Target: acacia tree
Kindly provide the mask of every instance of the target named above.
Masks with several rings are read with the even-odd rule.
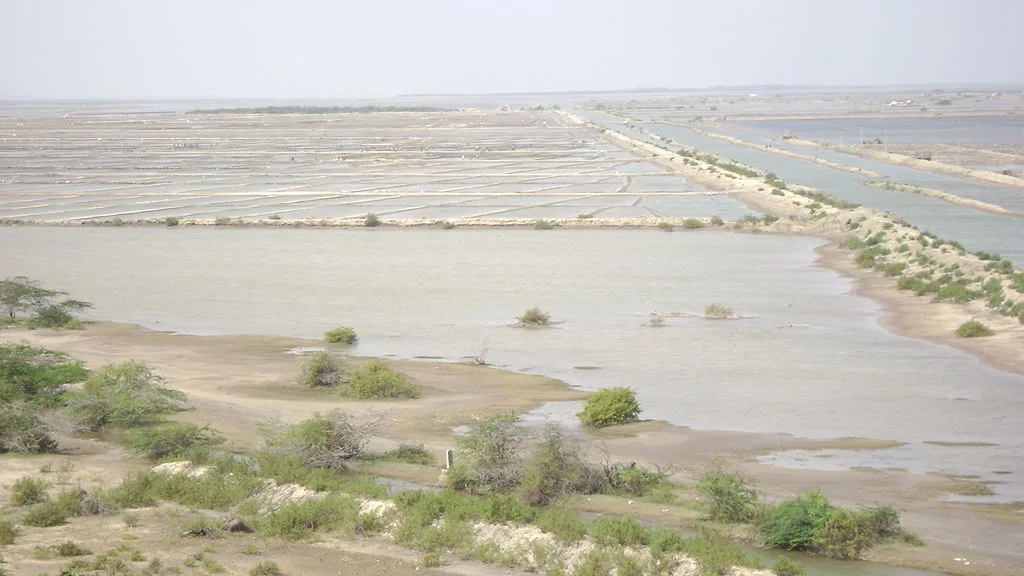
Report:
[[[35,313],[35,325],[45,327],[61,327],[72,319],[71,313],[93,307],[90,303],[79,300],[64,298],[68,295],[65,291],[43,288],[39,282],[23,276],[18,276],[0,281],[0,306],[11,322],[15,321],[19,313]]]

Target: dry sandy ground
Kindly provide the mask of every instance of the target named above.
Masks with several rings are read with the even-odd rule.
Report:
[[[409,373],[426,391],[421,399],[410,401],[352,401],[324,392],[310,392],[295,385],[300,358],[287,352],[292,348],[319,345],[316,341],[266,336],[190,336],[155,332],[131,325],[100,323],[81,331],[4,330],[2,340],[21,340],[67,352],[86,361],[90,367],[128,359],[143,360],[167,377],[170,386],[185,391],[196,410],[181,415],[186,420],[214,425],[237,447],[252,447],[259,443],[258,425],[276,417],[289,422],[334,407],[357,413],[374,413],[388,423],[374,447],[390,447],[401,441],[422,442],[438,456],[455,443],[452,427],[498,411],[524,412],[549,401],[578,399],[584,394],[545,377],[511,373],[479,366],[418,361],[393,361],[395,366]],[[954,484],[950,478],[893,471],[862,470],[839,472],[782,469],[757,463],[756,457],[766,451],[791,448],[836,448],[867,449],[891,446],[888,442],[848,439],[821,442],[784,435],[694,430],[661,422],[645,422],[594,435],[592,440],[605,446],[612,459],[669,468],[683,481],[691,480],[719,459],[758,479],[759,487],[772,499],[788,497],[820,487],[828,496],[846,505],[890,504],[905,510],[905,523],[930,543],[923,549],[900,548],[876,553],[881,560],[950,570],[958,566],[951,559],[963,555],[975,560],[963,574],[1012,574],[1010,566],[1024,566],[1024,555],[1015,544],[1024,529],[1024,515],[1005,507],[987,507],[939,502],[938,497]],[[77,441],[72,445],[76,471],[96,486],[108,486],[140,463],[124,459],[119,450],[96,442]],[[37,470],[42,462],[35,458],[5,458],[0,485]],[[379,473],[427,483],[437,483],[437,475],[418,467],[394,465],[374,469]],[[404,574],[396,566],[380,574]]]

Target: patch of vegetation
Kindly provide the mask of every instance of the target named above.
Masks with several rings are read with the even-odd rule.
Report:
[[[805,571],[800,563],[785,556],[779,556],[772,565],[771,569],[776,576],[805,576]]]
[[[369,227],[379,227],[382,223],[378,216],[373,213],[368,213],[364,220],[364,226]]]
[[[933,301],[940,302],[965,303],[974,300],[979,295],[961,284],[946,284],[939,289]]]
[[[586,425],[598,428],[629,423],[637,421],[641,411],[635,392],[631,389],[626,387],[614,387],[600,390],[590,395],[585,402],[583,410],[576,415]]]
[[[215,220],[215,226],[228,226],[232,224],[232,219],[229,217],[217,217]]]
[[[432,454],[425,448],[423,444],[401,444],[398,448],[388,451],[385,455],[386,458],[412,464],[430,465],[434,464],[435,460]]]
[[[5,546],[14,544],[19,534],[19,530],[14,524],[14,523],[8,520],[0,520],[0,546]]]
[[[163,221],[164,225],[168,227],[172,227],[179,226],[180,222],[179,218],[171,216],[167,216]]]
[[[355,345],[358,341],[358,336],[353,328],[346,326],[342,326],[330,330],[325,333],[323,338],[326,343],[339,343],[349,345]]]
[[[154,423],[160,416],[185,409],[186,399],[184,393],[164,386],[165,379],[143,363],[131,360],[117,364],[106,365],[86,380],[81,391],[69,392],[69,404],[72,412],[78,419],[82,426],[90,430],[96,430],[104,426],[134,427]]]
[[[12,486],[10,499],[12,504],[16,506],[27,506],[43,502],[47,500],[47,490],[50,485],[46,481],[29,476],[25,476],[16,480]]]
[[[652,470],[639,466],[634,463],[627,464],[619,464],[605,463],[604,468],[608,488],[615,493],[622,493],[637,497],[644,496],[653,488],[668,485],[668,474],[659,470]]]
[[[721,217],[717,216],[713,216],[710,221],[712,225],[717,226],[721,226],[725,224],[725,222]]]
[[[844,201],[822,192],[818,192],[807,190],[791,190],[791,192],[820,203],[826,205],[842,210],[852,210],[861,206],[859,204],[851,203]],[[781,189],[782,186],[775,186]]]
[[[989,327],[979,321],[971,320],[960,325],[956,331],[957,336],[964,338],[969,338],[984,337],[993,335],[994,333]]]
[[[198,450],[207,450],[223,442],[223,437],[214,429],[208,426],[201,426],[191,423],[175,422],[140,430],[132,439],[129,447],[132,452],[145,455],[149,459],[155,461],[171,457],[177,458]]]
[[[0,281],[0,307],[10,323],[17,321],[19,314],[35,314],[28,318],[27,325],[31,328],[63,328],[74,320],[73,313],[92,307],[90,303],[79,300],[66,298],[68,292],[43,288],[40,283],[23,276],[18,276]]]
[[[752,521],[757,513],[759,498],[757,490],[742,476],[738,472],[730,471],[717,467],[701,476],[696,488],[702,499],[710,519],[718,522],[737,523],[743,523]]]
[[[326,413],[318,413],[287,428],[283,433],[267,438],[267,443],[279,452],[287,454],[300,454],[304,465],[313,468],[321,468],[342,471],[346,470],[350,461],[363,453],[370,438],[376,427],[376,423],[371,421],[360,421],[351,415],[339,410],[334,410]]]
[[[776,548],[807,551],[833,558],[848,559],[860,557],[864,551],[880,541],[896,537],[901,531],[898,511],[890,507],[869,508],[855,512],[834,506],[821,492],[810,492],[804,496],[784,502],[770,510],[759,528],[763,540],[768,545]]]
[[[859,238],[855,237],[851,237],[841,242],[840,247],[846,249],[855,250],[859,250],[867,247],[867,243]]]
[[[734,313],[733,309],[719,304],[714,303],[706,306],[704,311],[704,315],[706,318],[717,319],[725,319],[734,317]]]
[[[657,225],[658,228],[666,232],[670,232],[674,231],[674,226],[670,222],[666,221],[660,221]]]
[[[257,564],[249,571],[249,576],[284,576],[284,573],[275,562],[269,561],[265,561]]]
[[[530,458],[526,463],[519,490],[522,500],[531,505],[546,505],[563,496],[578,493],[588,494],[600,492],[607,481],[601,470],[587,462],[579,442],[565,427],[550,422],[542,429],[537,443]]]
[[[315,353],[302,365],[298,381],[300,385],[308,388],[327,387],[334,387],[342,382],[342,368],[339,362],[328,351],[320,351]]]
[[[336,530],[340,528],[352,529],[359,513],[359,505],[355,500],[349,497],[336,494],[329,494],[321,499],[311,499],[300,503],[283,506],[272,512],[259,521],[259,533],[268,536],[276,536],[291,540],[300,540],[308,537],[316,532]]]
[[[408,375],[403,372],[393,369],[386,361],[379,359],[371,359],[348,374],[339,387],[339,393],[344,396],[362,399],[418,398],[421,392],[419,386],[409,381]]]
[[[700,219],[694,218],[686,218],[683,223],[683,229],[699,229],[704,227],[703,223]]]
[[[10,452],[21,453],[40,453],[56,451],[57,443],[53,436],[51,428],[47,422],[43,419],[38,408],[34,405],[23,402],[13,402],[9,403],[0,403],[0,453]]]
[[[523,473],[524,464],[519,451],[527,433],[516,417],[508,414],[495,414],[484,419],[470,427],[468,431],[457,439],[455,453],[455,464],[449,472],[447,482],[452,488],[478,494],[491,494],[509,492],[518,486]]]
[[[517,319],[519,324],[526,327],[544,327],[550,325],[551,321],[550,315],[538,307],[534,307],[527,310]]]
[[[534,221],[533,228],[537,230],[550,230],[555,227],[555,223],[542,219]]]
[[[442,221],[441,226],[442,230],[449,230],[457,228],[456,224],[450,221],[444,220],[446,221]]]
[[[91,555],[93,553],[90,550],[79,545],[72,541],[68,540],[61,543],[53,547],[54,551],[58,556],[65,557],[74,557]]]
[[[80,382],[89,377],[83,363],[63,353],[22,343],[2,343],[0,347],[0,403],[10,403],[22,401],[45,407],[53,407],[62,404],[61,396],[67,384]]]

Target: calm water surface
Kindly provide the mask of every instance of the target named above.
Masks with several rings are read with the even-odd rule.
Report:
[[[259,333],[314,337],[339,324],[354,326],[362,338],[355,352],[368,355],[439,356],[454,360],[486,350],[487,361],[507,368],[552,376],[587,389],[628,384],[637,390],[647,416],[697,428],[789,433],[811,437],[861,436],[910,442],[901,452],[925,469],[987,476],[998,472],[1002,497],[1024,499],[1024,378],[986,367],[972,357],[947,347],[893,335],[878,327],[879,307],[869,300],[850,295],[851,281],[813,264],[819,239],[720,232],[471,230],[60,228],[0,227],[0,258],[6,275],[28,275],[95,304],[94,316],[189,333]],[[700,313],[708,303],[722,302],[749,318],[737,322],[672,317],[663,329],[644,326],[651,311]],[[525,308],[538,304],[563,324],[544,330],[515,329],[508,326]],[[993,442],[997,448],[934,448],[927,440]],[[549,412],[571,418],[571,407],[555,404]]]

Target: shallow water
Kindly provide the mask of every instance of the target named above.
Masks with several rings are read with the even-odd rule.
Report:
[[[1024,378],[989,368],[972,357],[952,349],[890,334],[876,324],[880,308],[869,300],[849,295],[851,281],[813,264],[819,239],[730,233],[597,230],[470,230],[64,228],[0,227],[0,257],[7,275],[28,275],[97,305],[93,316],[189,333],[261,333],[312,337],[340,324],[355,326],[361,338],[357,354],[442,357],[451,360],[482,353],[493,365],[552,376],[587,389],[626,385],[636,388],[647,416],[697,428],[789,433],[811,437],[863,436],[912,442],[908,451],[925,469],[987,475],[1015,461],[996,489],[1006,497],[1024,499]],[[717,301],[750,318],[734,322],[669,317],[664,328],[645,327],[650,312],[699,312]],[[960,461],[917,443],[925,441],[993,442],[1000,446]],[[537,304],[564,323],[545,331],[509,328],[517,315]],[[572,406],[552,405],[548,412],[571,420]]]
[[[957,144],[990,147],[994,145],[1024,145],[1024,117],[1003,115],[986,117],[906,118],[839,120],[789,120],[742,122],[737,125],[771,136],[779,136],[786,132],[791,132],[802,138],[817,140],[837,144],[854,144],[859,141],[862,133],[865,140],[881,139],[891,144]]]

